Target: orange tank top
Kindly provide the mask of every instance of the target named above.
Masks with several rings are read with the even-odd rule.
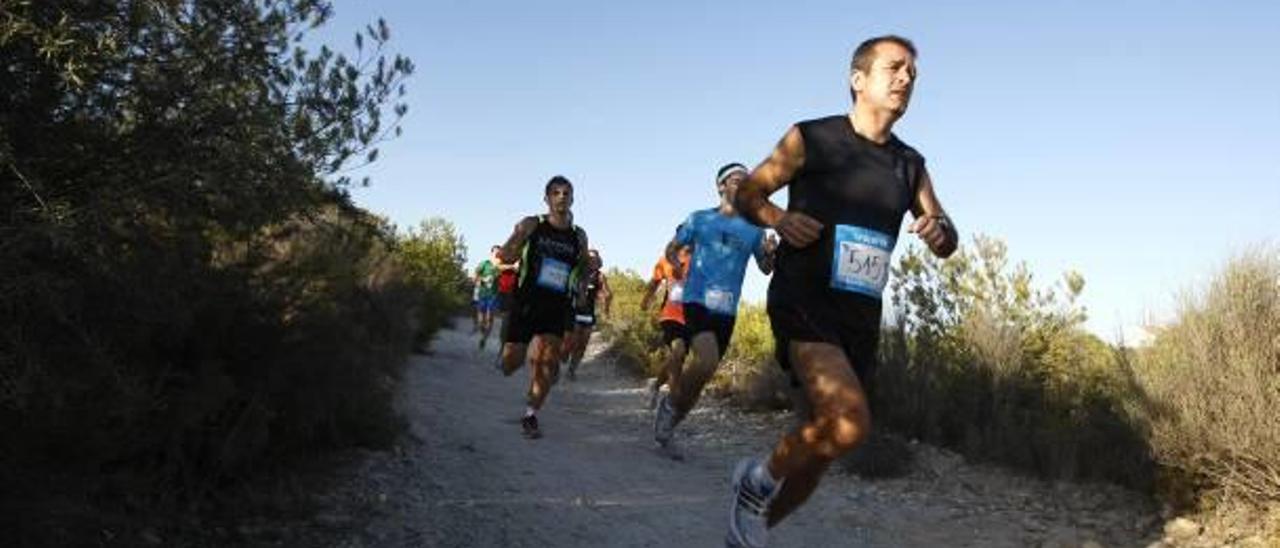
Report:
[[[652,280],[665,284],[665,292],[663,304],[659,317],[660,321],[673,321],[683,324],[684,318],[682,296],[685,281],[688,273],[690,257],[686,250],[681,250],[680,257],[682,264],[682,275],[679,280],[675,278],[675,269],[665,256],[661,257],[654,268]]]

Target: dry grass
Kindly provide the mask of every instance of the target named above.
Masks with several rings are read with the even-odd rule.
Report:
[[[773,340],[766,312],[762,305],[746,304],[740,308],[731,344],[716,374],[708,384],[707,390],[713,394],[732,398],[734,402],[752,409],[780,409],[790,405],[787,393],[788,379],[773,360]],[[657,375],[665,355],[661,345],[661,334],[654,311],[642,312],[639,307],[647,280],[634,272],[614,270],[609,273],[610,286],[614,292],[613,313],[603,327],[611,342],[611,351],[638,375],[651,377]]]
[[[1253,252],[1233,259],[1204,291],[1185,295],[1176,322],[1160,328],[1151,347],[1140,353],[1136,362],[1141,383],[1160,406],[1152,421],[1152,445],[1161,463],[1172,470],[1166,486],[1176,492],[1209,490],[1226,499],[1241,498],[1261,502],[1280,502],[1280,253],[1273,249]]]

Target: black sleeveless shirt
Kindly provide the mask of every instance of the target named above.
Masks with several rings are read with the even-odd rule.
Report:
[[[600,287],[600,279],[601,273],[598,269],[586,275],[586,292],[584,298],[579,306],[575,306],[575,312],[581,314],[594,315]]]
[[[904,215],[913,204],[924,166],[924,159],[920,154],[894,137],[882,145],[857,135],[847,114],[800,122],[797,126],[804,140],[805,155],[804,164],[789,183],[788,211],[803,212],[823,224],[819,240],[803,248],[795,248],[784,242],[779,247],[775,271],[770,288],[770,298],[808,302],[813,299],[834,300],[835,304],[860,302],[878,307],[889,266],[888,257],[896,243]],[[862,242],[877,250],[867,255]]]
[[[581,243],[576,226],[562,229],[553,226],[546,215],[542,215],[536,228],[526,241],[521,261],[521,274],[517,291],[517,299],[523,302],[546,304],[552,306],[568,307],[571,295],[570,284],[573,272],[581,257]]]

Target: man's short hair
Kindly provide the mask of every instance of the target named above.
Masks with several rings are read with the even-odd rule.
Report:
[[[882,43],[893,43],[901,46],[909,51],[914,58],[918,56],[915,46],[908,38],[890,34],[875,37],[865,40],[855,49],[850,62],[850,72],[859,71],[866,73],[870,68],[874,60],[876,46]]]
[[[573,185],[568,179],[561,175],[556,175],[547,182],[544,189],[544,195],[549,194],[554,186],[561,185],[566,186],[572,189]]]
[[[502,246],[498,245],[493,245],[491,248],[491,252],[496,252],[502,248]]]

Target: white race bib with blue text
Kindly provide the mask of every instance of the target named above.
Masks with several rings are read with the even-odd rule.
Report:
[[[723,314],[735,315],[736,311],[736,301],[734,292],[717,289],[707,288],[705,291],[705,305],[711,311]]]
[[[677,282],[673,281],[670,284],[668,297],[669,301],[678,303],[683,302],[684,282]]]
[[[570,274],[570,268],[568,264],[550,257],[543,257],[537,281],[537,285],[542,287],[562,294],[566,291]]]
[[[831,276],[831,286],[836,289],[860,293],[880,300],[888,278],[891,254],[894,247],[896,238],[877,231],[850,225],[836,225],[835,229]]]

